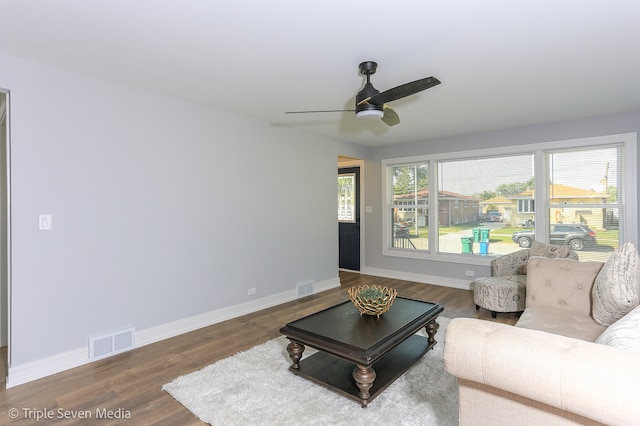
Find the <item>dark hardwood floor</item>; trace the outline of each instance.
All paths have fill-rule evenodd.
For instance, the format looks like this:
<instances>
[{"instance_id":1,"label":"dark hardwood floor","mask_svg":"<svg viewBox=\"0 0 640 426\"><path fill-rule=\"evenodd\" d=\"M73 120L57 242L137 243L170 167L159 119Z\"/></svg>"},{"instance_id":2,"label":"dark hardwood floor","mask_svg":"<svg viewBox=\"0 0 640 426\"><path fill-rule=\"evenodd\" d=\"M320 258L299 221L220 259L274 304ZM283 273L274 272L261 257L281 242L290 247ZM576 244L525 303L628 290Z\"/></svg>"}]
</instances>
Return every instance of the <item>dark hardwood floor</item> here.
<instances>
[{"instance_id":1,"label":"dark hardwood floor","mask_svg":"<svg viewBox=\"0 0 640 426\"><path fill-rule=\"evenodd\" d=\"M129 412L131 417L120 422L112 420L100 423L93 420L92 424L139 424L196 425L203 424L160 387L179 376L204 367L214 362L279 336L279 329L286 323L349 299L345 288L366 284L393 287L398 290L398 295L439 303L445 308L441 315L449 318L469 317L514 324L518 318L518 314L500 314L494 320L488 311L475 309L472 291L364 275L340 271L341 288L333 289L220 323L35 381L8 389L0 389L0 424L36 424L35 419L25 419L25 410L53 410L57 417L59 408L74 413L86 410L95 413L96 409ZM85 419L57 420L38 421L38 424L88 424ZM11 408L19 410L17 419L11 419Z\"/></svg>"}]
</instances>

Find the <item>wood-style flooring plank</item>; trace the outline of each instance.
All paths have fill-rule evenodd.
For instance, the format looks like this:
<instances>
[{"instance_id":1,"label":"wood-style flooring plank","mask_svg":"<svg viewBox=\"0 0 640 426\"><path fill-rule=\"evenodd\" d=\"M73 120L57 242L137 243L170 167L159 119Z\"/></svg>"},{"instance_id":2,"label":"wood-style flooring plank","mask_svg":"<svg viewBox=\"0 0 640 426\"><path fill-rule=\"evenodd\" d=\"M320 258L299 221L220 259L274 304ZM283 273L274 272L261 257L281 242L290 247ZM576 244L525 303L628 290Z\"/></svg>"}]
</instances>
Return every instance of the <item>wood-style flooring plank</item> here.
<instances>
[{"instance_id":1,"label":"wood-style flooring plank","mask_svg":"<svg viewBox=\"0 0 640 426\"><path fill-rule=\"evenodd\" d=\"M203 424L184 407L160 388L177 377L202 368L214 362L279 336L279 330L284 324L349 299L346 288L361 285L379 285L396 288L400 296L440 303L444 308L442 315L449 318L468 317L513 324L518 320L518 314L500 314L494 320L488 311L475 309L472 291L340 271L341 287L312 295L213 325L54 375L9 389L0 389L0 424L25 425L34 423L33 419L25 419L21 416L14 420L8 417L9 408L48 410L62 409L76 411L87 410L95 414L96 409L129 410L132 418L123 420L121 424L162 424L199 425ZM78 419L59 422L55 424L82 425L87 422ZM6 366L6 349L0 356Z\"/></svg>"}]
</instances>

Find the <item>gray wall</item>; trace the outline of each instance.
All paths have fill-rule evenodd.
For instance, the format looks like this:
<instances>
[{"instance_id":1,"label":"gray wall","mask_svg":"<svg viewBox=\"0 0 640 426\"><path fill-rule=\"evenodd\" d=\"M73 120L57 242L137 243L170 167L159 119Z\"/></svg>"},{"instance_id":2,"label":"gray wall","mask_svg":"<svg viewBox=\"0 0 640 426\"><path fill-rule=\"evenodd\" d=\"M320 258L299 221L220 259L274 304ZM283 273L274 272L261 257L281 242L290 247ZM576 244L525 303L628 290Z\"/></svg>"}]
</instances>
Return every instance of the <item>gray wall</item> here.
<instances>
[{"instance_id":1,"label":"gray wall","mask_svg":"<svg viewBox=\"0 0 640 426\"><path fill-rule=\"evenodd\" d=\"M363 154L355 147L197 104L121 86L10 57L0 55L0 87L11 90L12 200L13 268L10 353L13 367L87 346L87 338L131 326L143 330L262 297L293 290L297 282L338 280L337 263L336 179L338 154ZM42 213L53 214L53 231L38 231L38 217ZM246 293L254 286L258 292L253 297Z\"/></svg>"},{"instance_id":2,"label":"gray wall","mask_svg":"<svg viewBox=\"0 0 640 426\"><path fill-rule=\"evenodd\" d=\"M491 148L574 139L579 138L623 133L640 132L640 110L608 116L522 128L510 129L495 132L462 136L416 143L372 148L371 159L366 165L366 204L373 206L373 213L367 216L366 241L366 267L384 270L394 275L394 271L404 274L415 274L448 278L469 282L469 278L464 275L465 270L474 270L477 277L489 273L489 266L467 265L392 257L382 255L382 179L381 160L386 159L429 154L453 152L486 148Z\"/></svg>"},{"instance_id":3,"label":"gray wall","mask_svg":"<svg viewBox=\"0 0 640 426\"><path fill-rule=\"evenodd\" d=\"M364 270L374 268L467 280L460 265L382 257L381 174L380 159L637 131L640 126L640 112L580 121L387 147L365 149L196 104L118 85L0 55L0 87L11 90L12 240L12 339L10 346L12 366L19 366L85 347L89 337L131 326L143 330L294 289L296 283L309 280L317 282L337 280L336 168L338 154L365 159L365 202L374 212L366 215ZM39 213L53 214L53 231L38 231L37 222ZM247 296L247 288L257 288L256 296Z\"/></svg>"}]
</instances>

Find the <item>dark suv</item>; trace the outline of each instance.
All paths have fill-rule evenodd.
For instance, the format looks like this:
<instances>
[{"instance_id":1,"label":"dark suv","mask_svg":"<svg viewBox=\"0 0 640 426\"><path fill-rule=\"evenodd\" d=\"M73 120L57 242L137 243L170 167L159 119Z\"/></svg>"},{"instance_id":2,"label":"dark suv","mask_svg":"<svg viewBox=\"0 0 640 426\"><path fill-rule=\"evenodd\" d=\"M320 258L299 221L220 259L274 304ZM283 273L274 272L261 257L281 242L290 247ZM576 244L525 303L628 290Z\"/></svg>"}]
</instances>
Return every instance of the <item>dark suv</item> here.
<instances>
[{"instance_id":1,"label":"dark suv","mask_svg":"<svg viewBox=\"0 0 640 426\"><path fill-rule=\"evenodd\" d=\"M569 245L574 250L582 250L588 246L596 246L597 242L595 237L596 233L587 226L579 224L555 224L551 226L550 239L550 243L556 245ZM516 231L511 239L521 247L526 248L530 247L535 238L533 230Z\"/></svg>"}]
</instances>

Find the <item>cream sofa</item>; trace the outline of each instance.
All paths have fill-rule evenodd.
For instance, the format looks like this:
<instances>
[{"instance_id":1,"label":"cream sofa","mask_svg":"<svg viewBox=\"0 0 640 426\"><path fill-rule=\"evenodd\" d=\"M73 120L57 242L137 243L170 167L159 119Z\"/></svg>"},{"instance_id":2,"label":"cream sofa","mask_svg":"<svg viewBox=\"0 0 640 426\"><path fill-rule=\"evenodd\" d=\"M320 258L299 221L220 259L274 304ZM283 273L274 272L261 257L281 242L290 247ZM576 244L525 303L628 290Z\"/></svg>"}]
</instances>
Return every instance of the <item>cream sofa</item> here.
<instances>
[{"instance_id":1,"label":"cream sofa","mask_svg":"<svg viewBox=\"0 0 640 426\"><path fill-rule=\"evenodd\" d=\"M526 308L515 327L495 322L467 318L453 319L446 330L444 348L445 368L459 380L460 425L640 425L640 406L637 389L640 385L640 336L637 331L640 320L640 292L640 258L632 245L634 253L631 268L620 261L620 255L604 266L599 262L581 262L570 259L550 259L531 257L527 267ZM614 289L624 299L622 310L605 319L614 323L608 327L599 323L593 318L597 310L599 322L609 313L602 310L601 295L603 286L615 275L622 275L627 293ZM619 334L621 325L627 326L631 318L631 328ZM622 340L623 345L611 346ZM631 338L636 342L628 345Z\"/></svg>"}]
</instances>

